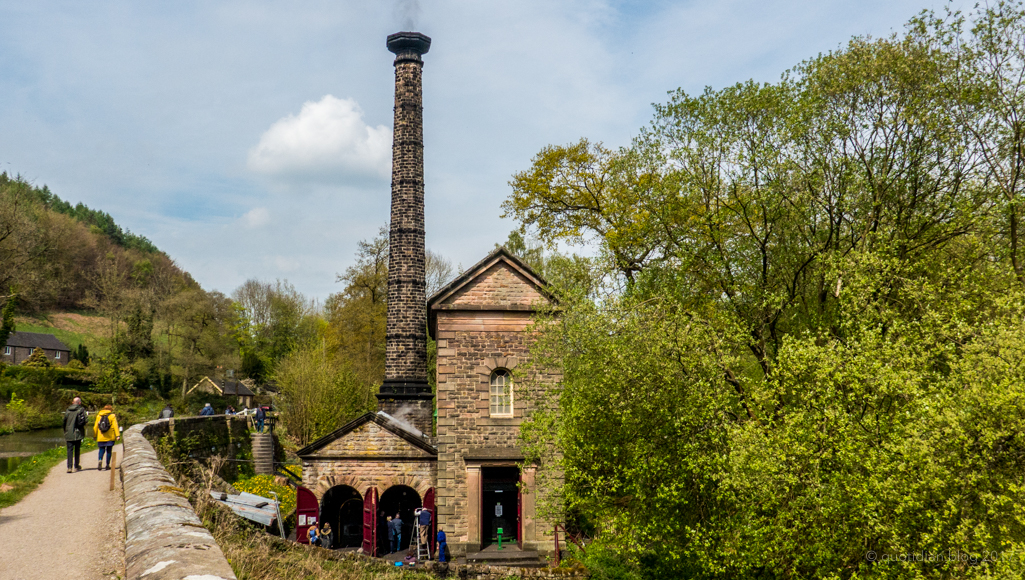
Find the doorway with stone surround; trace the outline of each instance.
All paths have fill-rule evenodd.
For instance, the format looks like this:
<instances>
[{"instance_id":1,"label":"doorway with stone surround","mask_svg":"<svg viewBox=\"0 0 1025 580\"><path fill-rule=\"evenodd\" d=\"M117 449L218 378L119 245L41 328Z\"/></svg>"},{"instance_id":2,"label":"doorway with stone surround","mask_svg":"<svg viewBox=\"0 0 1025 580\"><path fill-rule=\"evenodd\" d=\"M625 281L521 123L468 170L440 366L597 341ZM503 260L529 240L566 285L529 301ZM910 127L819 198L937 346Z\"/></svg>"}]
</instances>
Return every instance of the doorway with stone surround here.
<instances>
[{"instance_id":1,"label":"doorway with stone surround","mask_svg":"<svg viewBox=\"0 0 1025 580\"><path fill-rule=\"evenodd\" d=\"M481 547L498 543L499 530L501 530L503 544L520 544L523 537L520 528L520 506L521 502L519 486L520 478L520 471L518 466L504 466L486 467L481 468Z\"/></svg>"}]
</instances>

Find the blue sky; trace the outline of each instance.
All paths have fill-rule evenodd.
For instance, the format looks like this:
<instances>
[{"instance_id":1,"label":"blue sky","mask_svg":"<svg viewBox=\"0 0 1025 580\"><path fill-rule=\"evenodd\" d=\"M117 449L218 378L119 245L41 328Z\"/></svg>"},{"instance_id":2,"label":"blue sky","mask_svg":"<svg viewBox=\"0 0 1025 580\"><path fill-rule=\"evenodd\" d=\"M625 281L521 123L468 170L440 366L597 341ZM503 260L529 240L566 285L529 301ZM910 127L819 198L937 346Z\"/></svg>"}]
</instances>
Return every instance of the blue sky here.
<instances>
[{"instance_id":1,"label":"blue sky","mask_svg":"<svg viewBox=\"0 0 1025 580\"><path fill-rule=\"evenodd\" d=\"M803 59L837 48L854 35L888 36L922 9L943 9L939 0L835 0L633 2L601 0L486 2L423 0L264 2L0 1L0 170L23 176L72 202L107 211L124 227L150 238L208 289L228 293L248 278L287 279L308 295L321 299L340 289L334 277L353 262L357 240L372 238L388 216L393 67L384 37L403 28L408 12L415 12L417 28L434 39L424 67L424 89L427 246L458 264L473 265L517 225L499 217L512 173L525 169L541 147L587 138L613 146L625 145L651 117L651 105L679 86L691 93L747 80L772 81Z\"/></svg>"}]
</instances>

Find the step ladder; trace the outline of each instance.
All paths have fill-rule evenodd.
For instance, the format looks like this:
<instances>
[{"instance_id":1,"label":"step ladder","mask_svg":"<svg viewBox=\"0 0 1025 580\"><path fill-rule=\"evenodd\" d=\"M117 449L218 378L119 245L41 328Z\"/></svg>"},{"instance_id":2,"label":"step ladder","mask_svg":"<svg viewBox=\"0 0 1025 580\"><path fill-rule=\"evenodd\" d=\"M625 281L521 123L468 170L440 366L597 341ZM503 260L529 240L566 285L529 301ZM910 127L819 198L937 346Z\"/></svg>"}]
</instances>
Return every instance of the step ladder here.
<instances>
[{"instance_id":1,"label":"step ladder","mask_svg":"<svg viewBox=\"0 0 1025 580\"><path fill-rule=\"evenodd\" d=\"M416 555L417 561L425 561L431 559L429 540L426 544L421 542L421 526L419 522L419 514L414 515L413 539L416 543Z\"/></svg>"}]
</instances>

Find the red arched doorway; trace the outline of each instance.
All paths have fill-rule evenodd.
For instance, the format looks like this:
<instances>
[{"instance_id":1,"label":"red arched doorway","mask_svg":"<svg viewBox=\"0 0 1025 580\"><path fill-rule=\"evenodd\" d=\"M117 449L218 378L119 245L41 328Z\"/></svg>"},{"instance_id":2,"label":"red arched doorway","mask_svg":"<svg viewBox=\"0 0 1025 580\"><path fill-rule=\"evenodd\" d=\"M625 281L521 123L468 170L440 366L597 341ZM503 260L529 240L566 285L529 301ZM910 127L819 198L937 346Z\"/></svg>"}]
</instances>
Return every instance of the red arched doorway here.
<instances>
[{"instance_id":1,"label":"red arched doorway","mask_svg":"<svg viewBox=\"0 0 1025 580\"><path fill-rule=\"evenodd\" d=\"M394 518L398 514L402 521L402 532L399 551L408 549L413 529L414 517L414 511L422 506L422 501L419 495L413 488L401 485L391 487L382 494L379 501L380 511L383 512L385 518L390 517Z\"/></svg>"},{"instance_id":2,"label":"red arched doorway","mask_svg":"<svg viewBox=\"0 0 1025 580\"><path fill-rule=\"evenodd\" d=\"M346 485L339 485L331 488L325 493L321 501L321 522L326 522L330 524L333 532L333 545L329 548L338 548L357 547L361 546L363 538L363 498L356 489Z\"/></svg>"}]
</instances>

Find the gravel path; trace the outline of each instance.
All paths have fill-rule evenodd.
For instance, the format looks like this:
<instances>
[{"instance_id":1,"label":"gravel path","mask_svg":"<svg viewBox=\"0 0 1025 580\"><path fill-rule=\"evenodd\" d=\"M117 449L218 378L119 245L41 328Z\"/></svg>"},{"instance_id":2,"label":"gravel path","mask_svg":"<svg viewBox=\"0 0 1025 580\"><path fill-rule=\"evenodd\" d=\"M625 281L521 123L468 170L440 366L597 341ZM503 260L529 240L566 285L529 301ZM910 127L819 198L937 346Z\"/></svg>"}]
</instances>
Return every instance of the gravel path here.
<instances>
[{"instance_id":1,"label":"gravel path","mask_svg":"<svg viewBox=\"0 0 1025 580\"><path fill-rule=\"evenodd\" d=\"M42 484L18 503L0 511L0 580L106 580L124 576L123 548L124 538L124 523L122 493L120 477L116 477L116 491L109 491L110 471L97 472L97 451L92 451L82 456L83 471L68 474L63 460L51 470ZM115 445L118 461L123 457L122 445Z\"/></svg>"}]
</instances>

